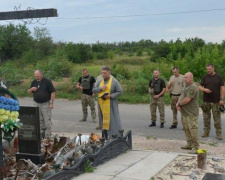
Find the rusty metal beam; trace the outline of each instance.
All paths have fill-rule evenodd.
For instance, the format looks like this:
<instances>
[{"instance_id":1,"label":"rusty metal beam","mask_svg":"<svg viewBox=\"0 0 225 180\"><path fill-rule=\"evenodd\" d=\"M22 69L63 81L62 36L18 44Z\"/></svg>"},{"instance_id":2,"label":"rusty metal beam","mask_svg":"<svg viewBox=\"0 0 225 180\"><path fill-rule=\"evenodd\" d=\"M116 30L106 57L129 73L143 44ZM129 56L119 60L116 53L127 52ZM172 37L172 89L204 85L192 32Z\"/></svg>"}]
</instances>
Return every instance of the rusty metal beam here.
<instances>
[{"instance_id":1,"label":"rusty metal beam","mask_svg":"<svg viewBox=\"0 0 225 180\"><path fill-rule=\"evenodd\" d=\"M36 18L53 17L57 17L57 9L56 9L50 8L52 9L40 9L32 10L16 11L0 12L0 20L4 20L21 19L27 19Z\"/></svg>"}]
</instances>

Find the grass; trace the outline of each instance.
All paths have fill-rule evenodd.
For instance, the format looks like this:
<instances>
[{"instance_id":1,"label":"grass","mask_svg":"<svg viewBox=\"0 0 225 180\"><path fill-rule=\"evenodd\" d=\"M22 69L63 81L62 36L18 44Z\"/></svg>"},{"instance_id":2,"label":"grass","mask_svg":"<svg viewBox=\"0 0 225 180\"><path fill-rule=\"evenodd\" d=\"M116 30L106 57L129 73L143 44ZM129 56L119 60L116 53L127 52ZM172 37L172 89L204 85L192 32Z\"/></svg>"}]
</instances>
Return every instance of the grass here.
<instances>
[{"instance_id":1,"label":"grass","mask_svg":"<svg viewBox=\"0 0 225 180\"><path fill-rule=\"evenodd\" d=\"M218 141L211 141L213 142L205 141L200 141L200 144L204 144L209 145L215 147L219 146L218 145Z\"/></svg>"},{"instance_id":2,"label":"grass","mask_svg":"<svg viewBox=\"0 0 225 180\"><path fill-rule=\"evenodd\" d=\"M141 56L136 56L134 55L130 56L126 52L122 55L115 54L114 59L94 60L90 60L83 64L71 64L70 68L72 72L69 77L65 78L59 78L53 81L53 83L56 89L56 98L63 98L67 99L72 100L80 99L81 92L76 89L75 87L80 76L82 76L82 69L87 68L91 76L97 77L101 72L101 66L104 65L111 67L112 73L120 83L122 87L123 94L118 98L119 102L125 103L136 104L149 104L150 100L148 89L148 85L149 79L153 78L153 69L160 69L161 73L160 76L167 82L172 74L171 68L173 64L164 62L160 63L154 63L149 61L149 56L145 53ZM20 63L24 65L23 67L17 65L19 63L7 62L7 69L3 72L7 72L6 70L15 68L15 63L17 66L17 72L20 72L21 77L23 78L19 84L13 85L10 86L10 90L18 97L24 97L28 96L30 97L33 95L28 95L27 91L33 79L33 72L37 67L32 64L28 64L21 62ZM169 105L170 101L169 92L165 92L164 98L165 104ZM47 63L39 61L39 64ZM4 68L4 64L2 64L2 68Z\"/></svg>"},{"instance_id":3,"label":"grass","mask_svg":"<svg viewBox=\"0 0 225 180\"><path fill-rule=\"evenodd\" d=\"M145 138L148 140L155 139L153 140L157 140L158 139L154 136L146 136Z\"/></svg>"}]
</instances>

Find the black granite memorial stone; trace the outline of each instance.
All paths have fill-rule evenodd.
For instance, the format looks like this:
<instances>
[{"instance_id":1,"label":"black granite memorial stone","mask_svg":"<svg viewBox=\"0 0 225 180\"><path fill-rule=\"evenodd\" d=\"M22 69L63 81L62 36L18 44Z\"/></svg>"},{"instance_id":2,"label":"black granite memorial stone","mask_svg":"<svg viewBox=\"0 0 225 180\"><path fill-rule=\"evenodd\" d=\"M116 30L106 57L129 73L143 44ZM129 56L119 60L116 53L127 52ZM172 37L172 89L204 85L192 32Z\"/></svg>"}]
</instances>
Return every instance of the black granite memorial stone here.
<instances>
[{"instance_id":1,"label":"black granite memorial stone","mask_svg":"<svg viewBox=\"0 0 225 180\"><path fill-rule=\"evenodd\" d=\"M3 166L3 149L2 136L2 131L0 128L0 168L4 167Z\"/></svg>"},{"instance_id":2,"label":"black granite memorial stone","mask_svg":"<svg viewBox=\"0 0 225 180\"><path fill-rule=\"evenodd\" d=\"M17 160L20 159L24 158L25 159L29 159L36 164L43 164L44 162L44 158L42 154L41 153L41 142L40 127L39 112L39 108L37 107L24 106L20 106L19 114L19 118L21 122L23 125L18 131L19 151L16 156Z\"/></svg>"},{"instance_id":3,"label":"black granite memorial stone","mask_svg":"<svg viewBox=\"0 0 225 180\"><path fill-rule=\"evenodd\" d=\"M202 180L225 180L225 175L221 174L220 174L206 173Z\"/></svg>"}]
</instances>

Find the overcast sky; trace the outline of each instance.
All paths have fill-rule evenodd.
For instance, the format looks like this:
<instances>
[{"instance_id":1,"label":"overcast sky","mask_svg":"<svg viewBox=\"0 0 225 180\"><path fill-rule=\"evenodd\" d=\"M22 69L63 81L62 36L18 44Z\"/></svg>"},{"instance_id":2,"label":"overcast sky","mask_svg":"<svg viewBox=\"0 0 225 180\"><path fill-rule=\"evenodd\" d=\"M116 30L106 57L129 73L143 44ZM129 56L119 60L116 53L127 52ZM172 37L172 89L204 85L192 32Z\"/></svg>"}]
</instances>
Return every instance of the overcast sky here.
<instances>
[{"instance_id":1,"label":"overcast sky","mask_svg":"<svg viewBox=\"0 0 225 180\"><path fill-rule=\"evenodd\" d=\"M221 43L225 38L225 0L53 0L40 0L36 1L32 0L0 0L0 12L10 11L14 11L14 6L19 7L20 5L20 10L25 10L30 7L36 9L56 8L58 12L58 17L48 18L47 22L44 26L38 23L26 26L32 31L35 26L41 27L45 27L50 31L51 35L55 41L72 42L76 43L80 42L84 43L107 42L132 41L138 41L142 39L150 39L154 41L159 41L163 39L167 41L180 39L199 37L209 42L216 42ZM15 24L24 22L15 20L16 21L0 21L1 26L11 22ZM47 19L43 18L40 22L45 23ZM185 13L177 13L179 12L187 12Z\"/></svg>"}]
</instances>

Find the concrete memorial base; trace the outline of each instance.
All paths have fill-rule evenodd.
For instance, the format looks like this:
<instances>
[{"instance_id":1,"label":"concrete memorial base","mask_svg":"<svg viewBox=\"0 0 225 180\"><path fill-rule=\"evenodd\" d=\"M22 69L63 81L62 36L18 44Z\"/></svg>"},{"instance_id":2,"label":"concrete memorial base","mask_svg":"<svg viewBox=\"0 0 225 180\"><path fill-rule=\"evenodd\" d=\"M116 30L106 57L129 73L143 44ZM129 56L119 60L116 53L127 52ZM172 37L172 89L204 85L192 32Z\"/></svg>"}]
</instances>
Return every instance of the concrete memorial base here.
<instances>
[{"instance_id":1,"label":"concrete memorial base","mask_svg":"<svg viewBox=\"0 0 225 180\"><path fill-rule=\"evenodd\" d=\"M17 153L16 156L16 161L18 161L20 159L28 159L26 160L30 159L33 163L37 165L39 164L43 165L45 162L45 155L43 154L33 154L21 153Z\"/></svg>"}]
</instances>

